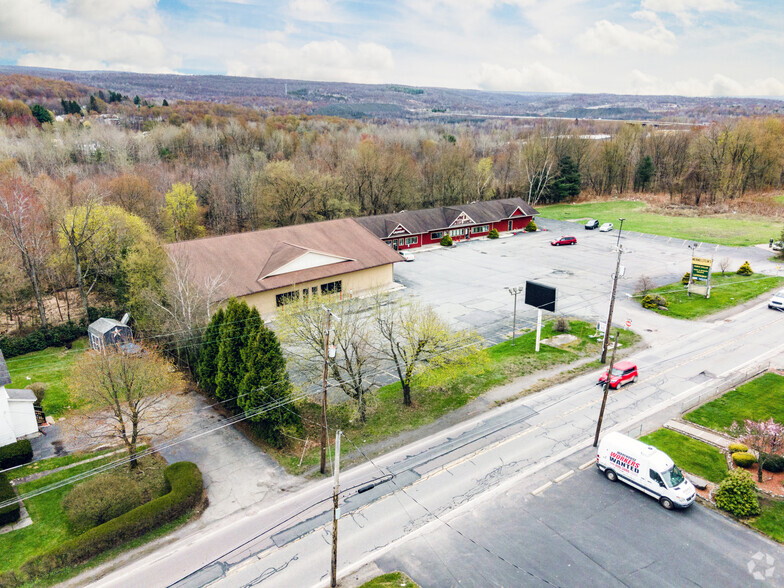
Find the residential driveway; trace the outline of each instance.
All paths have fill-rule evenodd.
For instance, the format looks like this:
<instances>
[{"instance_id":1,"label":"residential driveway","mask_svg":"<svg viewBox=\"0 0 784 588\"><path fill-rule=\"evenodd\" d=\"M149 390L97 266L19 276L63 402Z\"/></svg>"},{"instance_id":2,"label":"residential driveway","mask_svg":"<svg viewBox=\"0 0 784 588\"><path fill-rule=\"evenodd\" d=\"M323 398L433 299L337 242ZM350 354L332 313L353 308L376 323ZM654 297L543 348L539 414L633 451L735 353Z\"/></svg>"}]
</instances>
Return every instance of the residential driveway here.
<instances>
[{"instance_id":1,"label":"residential driveway","mask_svg":"<svg viewBox=\"0 0 784 588\"><path fill-rule=\"evenodd\" d=\"M227 419L211 408L201 395L193 393L191 399L193 404L191 410L180 417L190 422L169 447L164 440L158 443L162 448L161 454L171 463L178 461L191 461L198 465L203 475L209 501L209 506L201 518L203 524L219 520L236 511L252 506L259 507L269 504L288 492L301 486L304 481L288 473L232 426L227 424Z\"/></svg>"},{"instance_id":2,"label":"residential driveway","mask_svg":"<svg viewBox=\"0 0 784 588\"><path fill-rule=\"evenodd\" d=\"M601 233L587 230L575 223L537 218L537 224L546 230L493 240L484 239L461 243L454 248L438 248L414 253L416 262L395 264L395 279L408 288L399 294L403 297L413 297L432 305L457 328L472 328L494 343L511 336L514 300L504 287L524 285L527 279L557 288L556 314L577 317L593 322L606 321L617 256L616 244L619 232ZM690 269L691 241L624 232L620 240L625 252L620 260L625 275L619 280L613 321L617 326L631 320L632 329L642 334L648 343L667 342L693 331L693 322L675 320L644 310L627 296L636 291L639 278L646 274L657 286L677 281ZM715 258L714 269L718 271L718 261L724 258L730 259L729 268L735 269L748 259L756 272L776 274L776 264L767 260L772 254L764 249L753 247L739 248L700 244L696 251L697 255ZM522 294L517 299L517 328L534 328L536 323L536 310L523 304ZM579 243L572 246L551 246L549 242L562 235L575 235ZM711 322L718 319L708 317L702 322ZM545 312L545 321L551 313Z\"/></svg>"},{"instance_id":3,"label":"residential driveway","mask_svg":"<svg viewBox=\"0 0 784 588\"><path fill-rule=\"evenodd\" d=\"M523 480L519 487L473 506L423 534L399 546L363 571L362 577L397 570L404 571L423 588L459 586L628 586L641 587L720 586L724 587L777 586L784 584L784 550L780 545L710 509L697 504L684 511L665 511L655 500L623 484L609 482L593 467L580 472L576 466L591 460L594 453L590 448L528 480ZM535 496L530 493L570 469L577 473ZM360 585L348 578L345 586Z\"/></svg>"}]
</instances>

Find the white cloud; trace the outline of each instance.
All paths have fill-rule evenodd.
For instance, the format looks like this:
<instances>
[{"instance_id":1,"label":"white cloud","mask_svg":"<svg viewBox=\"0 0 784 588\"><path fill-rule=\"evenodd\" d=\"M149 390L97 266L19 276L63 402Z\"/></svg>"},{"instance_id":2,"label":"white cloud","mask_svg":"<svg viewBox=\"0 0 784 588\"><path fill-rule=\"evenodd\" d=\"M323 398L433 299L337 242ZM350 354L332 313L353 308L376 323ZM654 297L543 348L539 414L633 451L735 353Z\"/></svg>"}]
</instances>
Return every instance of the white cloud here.
<instances>
[{"instance_id":1,"label":"white cloud","mask_svg":"<svg viewBox=\"0 0 784 588\"><path fill-rule=\"evenodd\" d=\"M621 51L632 51L650 53L662 53L666 54L674 52L676 48L676 36L659 22L655 22L653 27L643 32L638 32L606 20L600 20L592 27L577 37L577 43L585 52L611 55Z\"/></svg>"},{"instance_id":2,"label":"white cloud","mask_svg":"<svg viewBox=\"0 0 784 588\"><path fill-rule=\"evenodd\" d=\"M496 64L482 63L476 81L477 86L483 90L496 91L558 92L577 91L577 84L574 80L555 71L535 61L535 63L517 68L509 68Z\"/></svg>"},{"instance_id":3,"label":"white cloud","mask_svg":"<svg viewBox=\"0 0 784 588\"><path fill-rule=\"evenodd\" d=\"M166 50L159 37L165 37L165 30L156 11L157 0L131 0L118 4L109 0L73 0L57 3L40 0L28 0L23 3L12 0L0 0L0 36L6 44L17 43L21 46L18 64L31 66L64 67L71 69L110 69L165 73L175 71L182 59Z\"/></svg>"},{"instance_id":4,"label":"white cloud","mask_svg":"<svg viewBox=\"0 0 784 588\"><path fill-rule=\"evenodd\" d=\"M529 40L529 45L535 50L542 53L548 53L550 54L554 52L554 48L553 43L549 40L542 34L537 34Z\"/></svg>"},{"instance_id":5,"label":"white cloud","mask_svg":"<svg viewBox=\"0 0 784 588\"><path fill-rule=\"evenodd\" d=\"M304 21L327 22L333 22L335 19L332 6L328 0L292 0L289 4L289 13L296 19Z\"/></svg>"},{"instance_id":6,"label":"white cloud","mask_svg":"<svg viewBox=\"0 0 784 588\"><path fill-rule=\"evenodd\" d=\"M650 10L658 12L664 12L677 14L692 11L702 12L721 11L730 11L735 10L739 7L731 0L642 0L642 6Z\"/></svg>"},{"instance_id":7,"label":"white cloud","mask_svg":"<svg viewBox=\"0 0 784 588\"><path fill-rule=\"evenodd\" d=\"M744 84L728 76L718 73L713 75L710 79L704 80L693 78L671 82L665 81L637 70L632 70L630 83L634 93L645 94L697 96L784 96L784 82L772 77L755 80L748 84Z\"/></svg>"},{"instance_id":8,"label":"white cloud","mask_svg":"<svg viewBox=\"0 0 784 588\"><path fill-rule=\"evenodd\" d=\"M373 43L359 43L354 51L338 41L333 40L322 42L311 42L299 48L291 48L281 43L273 42L263 44L246 53L242 61L234 60L227 62L227 74L238 76L292 78L319 81L339 81L359 83L379 83L388 80L382 75L391 71L394 66L393 54L386 47Z\"/></svg>"}]
</instances>

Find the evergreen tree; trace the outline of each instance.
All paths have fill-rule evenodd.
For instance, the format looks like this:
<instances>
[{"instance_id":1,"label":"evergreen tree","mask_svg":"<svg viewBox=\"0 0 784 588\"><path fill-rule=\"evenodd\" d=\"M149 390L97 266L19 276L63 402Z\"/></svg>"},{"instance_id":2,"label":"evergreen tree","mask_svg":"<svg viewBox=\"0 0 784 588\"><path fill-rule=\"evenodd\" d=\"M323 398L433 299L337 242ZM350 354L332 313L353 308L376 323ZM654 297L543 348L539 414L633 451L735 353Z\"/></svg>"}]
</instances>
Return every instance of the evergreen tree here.
<instances>
[{"instance_id":1,"label":"evergreen tree","mask_svg":"<svg viewBox=\"0 0 784 588\"><path fill-rule=\"evenodd\" d=\"M141 104L141 98L137 95L136 95L133 100L133 103L138 106Z\"/></svg>"},{"instance_id":2,"label":"evergreen tree","mask_svg":"<svg viewBox=\"0 0 784 588\"><path fill-rule=\"evenodd\" d=\"M41 105L39 104L34 104L31 108L31 112L33 116L37 119L39 123L50 123L54 122L54 118L51 112Z\"/></svg>"},{"instance_id":3,"label":"evergreen tree","mask_svg":"<svg viewBox=\"0 0 784 588\"><path fill-rule=\"evenodd\" d=\"M197 370L198 378L199 383L203 390L211 394L215 394L216 386L215 382L217 373L217 366L220 338L220 329L225 317L224 309L220 308L212 317L205 331L199 357L199 362Z\"/></svg>"},{"instance_id":4,"label":"evergreen tree","mask_svg":"<svg viewBox=\"0 0 784 588\"><path fill-rule=\"evenodd\" d=\"M245 350L245 374L241 383L238 404L241 409L248 412L273 402L287 402L291 397L292 387L287 373L285 360L276 334L261 323L256 329ZM301 428L301 421L297 409L291 404L266 410L250 418L256 425L258 433L268 442L277 448L285 445L285 436L282 432L287 428Z\"/></svg>"},{"instance_id":5,"label":"evergreen tree","mask_svg":"<svg viewBox=\"0 0 784 588\"><path fill-rule=\"evenodd\" d=\"M96 112L100 111L97 104L95 95L90 95L88 111Z\"/></svg>"},{"instance_id":6,"label":"evergreen tree","mask_svg":"<svg viewBox=\"0 0 784 588\"><path fill-rule=\"evenodd\" d=\"M166 107L170 105L169 104L166 99L163 99L162 106Z\"/></svg>"},{"instance_id":7,"label":"evergreen tree","mask_svg":"<svg viewBox=\"0 0 784 588\"><path fill-rule=\"evenodd\" d=\"M578 165L574 162L570 156L566 155L559 160L559 172L549 186L547 194L547 200L551 202L559 202L563 200L576 197L580 192L581 177Z\"/></svg>"},{"instance_id":8,"label":"evergreen tree","mask_svg":"<svg viewBox=\"0 0 784 588\"><path fill-rule=\"evenodd\" d=\"M635 172L634 181L634 189L640 191L645 190L654 175L655 169L654 165L650 156L648 155L641 159Z\"/></svg>"},{"instance_id":9,"label":"evergreen tree","mask_svg":"<svg viewBox=\"0 0 784 588\"><path fill-rule=\"evenodd\" d=\"M215 393L218 399L225 400L236 397L239 393L239 389L244 373L244 367L242 357L242 350L245 344L246 321L250 318L251 311L246 302L231 298L226 307L224 320L219 329L220 337L215 385L216 389ZM231 400L224 405L232 410L236 409L236 400Z\"/></svg>"}]
</instances>

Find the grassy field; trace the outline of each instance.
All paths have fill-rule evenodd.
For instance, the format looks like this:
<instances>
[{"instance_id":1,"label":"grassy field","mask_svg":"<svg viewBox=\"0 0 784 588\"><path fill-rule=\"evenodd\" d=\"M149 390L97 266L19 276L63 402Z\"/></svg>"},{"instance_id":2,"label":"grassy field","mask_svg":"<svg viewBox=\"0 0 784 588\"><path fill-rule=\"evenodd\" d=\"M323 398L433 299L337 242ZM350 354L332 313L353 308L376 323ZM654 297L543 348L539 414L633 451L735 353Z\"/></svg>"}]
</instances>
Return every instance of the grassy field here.
<instances>
[{"instance_id":1,"label":"grassy field","mask_svg":"<svg viewBox=\"0 0 784 588\"><path fill-rule=\"evenodd\" d=\"M342 446L343 452L348 453L356 449L351 442L361 446L393 437L402 432L419 428L456 409L461 407L490 389L508 382L519 376L557 365L567 365L578 359L600 353L600 343L588 336L594 333L594 325L572 319L571 333L579 338L564 349L542 345L540 352L535 354L535 331L517 337L514 347L507 341L481 351L467 368L447 367L429 371L415 377L412 388L412 407L403 406L401 386L399 382L382 387L367 398L368 407L366 424L362 426L356 419L356 409L353 403L334 404L329 407L328 421L346 434L347 439ZM269 450L271 454L291 473L302 473L320 461L320 449L315 445L306 452L301 467L302 445L297 444L284 452ZM310 401L300 406L307 437L317 441L321 406ZM640 338L629 331L622 331L619 343L626 349ZM542 330L542 339L553 336L552 323L546 323Z\"/></svg>"},{"instance_id":2,"label":"grassy field","mask_svg":"<svg viewBox=\"0 0 784 588\"><path fill-rule=\"evenodd\" d=\"M618 200L615 201L579 204L563 204L537 207L541 217L562 220L589 218L597 218L601 223L612 222L617 230L619 226L618 218L624 217L623 229L696 241L721 244L729 246L745 246L768 242L770 238L778 239L781 234L781 222L761 217L741 216L679 217L647 212L645 202Z\"/></svg>"},{"instance_id":3,"label":"grassy field","mask_svg":"<svg viewBox=\"0 0 784 588\"><path fill-rule=\"evenodd\" d=\"M77 401L70 396L66 382L73 360L88 348L87 337L74 341L72 349L68 350L64 347L46 349L5 360L13 381L9 388L24 388L32 382L42 382L48 385L42 406L45 413L56 418L63 415L69 408L78 408Z\"/></svg>"},{"instance_id":4,"label":"grassy field","mask_svg":"<svg viewBox=\"0 0 784 588\"><path fill-rule=\"evenodd\" d=\"M34 523L30 526L0 535L0 550L7 555L0 561L0 573L17 568L30 558L47 551L77 535L70 529L61 505L62 499L74 486L67 485L62 487L28 499L24 503ZM36 490L123 458L123 455L114 455L53 473L33 481L20 484L17 488L20 494ZM38 461L38 468L44 471L63 465L59 458ZM14 479L29 474L21 468L12 472ZM162 477L163 466L157 464L153 469ZM88 459L96 454L81 454L80 459Z\"/></svg>"},{"instance_id":5,"label":"grassy field","mask_svg":"<svg viewBox=\"0 0 784 588\"><path fill-rule=\"evenodd\" d=\"M760 295L777 288L784 284L784 278L757 274L750 276L742 276L731 272L726 273L713 273L711 280L712 287L709 299L695 294L689 296L684 285L680 281L651 290L650 294L660 294L668 301L667 310L654 309L653 311L666 316L683 319L694 319L738 305L753 299ZM642 296L638 295L636 299L641 302Z\"/></svg>"},{"instance_id":6,"label":"grassy field","mask_svg":"<svg viewBox=\"0 0 784 588\"><path fill-rule=\"evenodd\" d=\"M784 377L773 373L767 373L737 388L685 415L684 419L718 431L727 431L735 420L740 422L746 419L757 421L772 418L779 423L784 424Z\"/></svg>"},{"instance_id":7,"label":"grassy field","mask_svg":"<svg viewBox=\"0 0 784 588\"><path fill-rule=\"evenodd\" d=\"M712 482L719 483L726 477L728 470L725 457L717 448L668 429L660 429L639 439L641 441L657 448L666 453L671 457L678 467L685 471L696 475Z\"/></svg>"},{"instance_id":8,"label":"grassy field","mask_svg":"<svg viewBox=\"0 0 784 588\"><path fill-rule=\"evenodd\" d=\"M363 584L360 588L396 588L400 587L411 588L419 588L417 584L409 577L405 574L401 572L393 572L379 576Z\"/></svg>"},{"instance_id":9,"label":"grassy field","mask_svg":"<svg viewBox=\"0 0 784 588\"><path fill-rule=\"evenodd\" d=\"M784 501L773 500L763 496L760 500L761 514L757 518L750 522L751 526L764 533L780 543L784 543Z\"/></svg>"}]
</instances>

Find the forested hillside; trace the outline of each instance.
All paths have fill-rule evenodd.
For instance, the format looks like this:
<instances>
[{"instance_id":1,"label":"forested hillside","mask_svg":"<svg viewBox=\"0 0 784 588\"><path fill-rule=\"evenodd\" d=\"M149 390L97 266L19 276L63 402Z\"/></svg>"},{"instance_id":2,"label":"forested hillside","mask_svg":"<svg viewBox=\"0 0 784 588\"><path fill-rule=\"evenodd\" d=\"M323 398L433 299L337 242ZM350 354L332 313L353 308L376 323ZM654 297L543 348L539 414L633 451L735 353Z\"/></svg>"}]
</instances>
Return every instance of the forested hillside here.
<instances>
[{"instance_id":1,"label":"forested hillside","mask_svg":"<svg viewBox=\"0 0 784 588\"><path fill-rule=\"evenodd\" d=\"M732 118L709 126L665 128L605 121L562 121L501 119L450 124L407 120L360 121L331 117L278 114L255 108L209 102L161 101L108 88L98 89L46 81L38 88L32 79L0 78L7 97L0 102L0 251L3 288L0 295L6 330L83 316L96 299L132 309L140 328L162 328L171 309L172 270L160 244L170 241L320 220L519 196L534 205L573 199L580 193L603 196L631 193L662 193L679 206L729 203L748 192L781 188L784 165L784 118Z\"/></svg>"}]
</instances>

